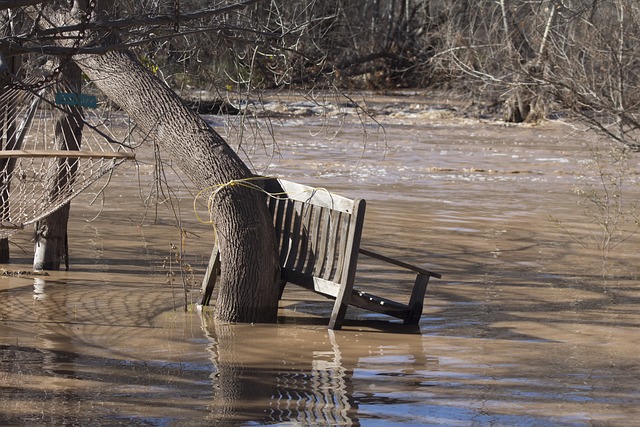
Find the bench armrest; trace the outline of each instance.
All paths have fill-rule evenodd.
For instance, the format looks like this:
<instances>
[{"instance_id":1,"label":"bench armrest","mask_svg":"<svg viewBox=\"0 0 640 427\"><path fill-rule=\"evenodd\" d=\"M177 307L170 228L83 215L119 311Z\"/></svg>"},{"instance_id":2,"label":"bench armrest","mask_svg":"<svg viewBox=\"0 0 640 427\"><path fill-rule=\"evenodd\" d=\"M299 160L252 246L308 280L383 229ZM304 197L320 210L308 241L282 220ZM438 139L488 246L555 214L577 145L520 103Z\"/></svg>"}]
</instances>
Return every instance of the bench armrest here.
<instances>
[{"instance_id":1,"label":"bench armrest","mask_svg":"<svg viewBox=\"0 0 640 427\"><path fill-rule=\"evenodd\" d=\"M441 275L437 273L403 262L371 251L363 248L359 248L359 253L363 255L383 261L412 271L416 273L425 275L433 277L440 279Z\"/></svg>"}]
</instances>

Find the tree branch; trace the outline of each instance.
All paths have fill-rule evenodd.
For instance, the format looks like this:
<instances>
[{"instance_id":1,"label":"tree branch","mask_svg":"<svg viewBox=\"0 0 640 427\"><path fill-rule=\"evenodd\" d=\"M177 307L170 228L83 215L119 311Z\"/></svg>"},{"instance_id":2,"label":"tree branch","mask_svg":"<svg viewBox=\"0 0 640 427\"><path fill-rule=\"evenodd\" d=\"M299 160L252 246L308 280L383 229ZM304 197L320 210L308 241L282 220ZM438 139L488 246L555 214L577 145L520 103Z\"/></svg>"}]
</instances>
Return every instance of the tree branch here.
<instances>
[{"instance_id":1,"label":"tree branch","mask_svg":"<svg viewBox=\"0 0 640 427\"><path fill-rule=\"evenodd\" d=\"M19 7L24 6L29 6L37 4L44 3L51 1L52 0L0 0L0 10Z\"/></svg>"},{"instance_id":2,"label":"tree branch","mask_svg":"<svg viewBox=\"0 0 640 427\"><path fill-rule=\"evenodd\" d=\"M48 35L59 34L67 32L78 31L82 29L91 30L104 30L126 28L138 26L163 25L171 25L175 24L176 16L172 14L160 15L141 17L133 17L108 21L95 22L50 28L39 31L39 35ZM245 1L214 9L210 9L178 15L178 19L182 23L207 18L245 8L265 0L245 0ZM24 0L27 1L35 1L33 0Z\"/></svg>"},{"instance_id":3,"label":"tree branch","mask_svg":"<svg viewBox=\"0 0 640 427\"><path fill-rule=\"evenodd\" d=\"M17 38L7 39L0 39L0 50L4 49L12 54L38 53L49 55L66 55L87 54L100 55L111 51L127 49L146 44L153 41L158 41L186 35L218 31L232 30L245 32L268 37L277 37L277 35L268 33L260 32L244 28L229 26L223 27L211 27L155 36L133 41L104 45L74 46L70 47L51 44L29 47L31 46L23 46L19 43ZM221 38L233 39L235 38L223 35ZM256 41L248 41L251 43L256 43ZM56 42L55 38L50 41Z\"/></svg>"}]
</instances>

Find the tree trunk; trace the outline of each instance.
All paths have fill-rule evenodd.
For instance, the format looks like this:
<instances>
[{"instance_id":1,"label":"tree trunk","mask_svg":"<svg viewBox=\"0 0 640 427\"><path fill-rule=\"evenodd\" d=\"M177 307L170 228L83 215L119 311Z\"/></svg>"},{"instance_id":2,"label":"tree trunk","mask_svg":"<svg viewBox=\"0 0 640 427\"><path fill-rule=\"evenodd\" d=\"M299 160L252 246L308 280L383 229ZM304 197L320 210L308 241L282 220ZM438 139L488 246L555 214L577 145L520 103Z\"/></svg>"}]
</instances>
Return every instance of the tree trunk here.
<instances>
[{"instance_id":1,"label":"tree trunk","mask_svg":"<svg viewBox=\"0 0 640 427\"><path fill-rule=\"evenodd\" d=\"M511 61L511 65L516 76L514 82L516 87L511 92L505 102L505 108L504 121L513 123L532 122L538 121L544 114L544 101L538 87L534 83L534 79L541 73L542 67L540 56L542 52L537 55L518 26L511 12L511 6L509 0L500 0L500 4L502 15L504 35L504 41L507 47Z\"/></svg>"},{"instance_id":2,"label":"tree trunk","mask_svg":"<svg viewBox=\"0 0 640 427\"><path fill-rule=\"evenodd\" d=\"M65 267L68 271L68 248L67 229L70 207L69 201L62 207L36 223L33 270L59 270L63 259L65 262ZM63 111L56 111L55 141L54 145L57 150L79 150L82 136L83 124L81 106L64 106ZM49 187L48 191L51 199L57 198L61 192L69 192L77 169L78 159L61 158L54 160L58 163L52 175L48 177ZM61 77L65 84L60 86L57 90L81 93L82 76L79 68L74 63L66 63L61 72Z\"/></svg>"},{"instance_id":3,"label":"tree trunk","mask_svg":"<svg viewBox=\"0 0 640 427\"><path fill-rule=\"evenodd\" d=\"M9 242L8 238L0 238L0 264L6 264L10 262L10 253Z\"/></svg>"},{"instance_id":4,"label":"tree trunk","mask_svg":"<svg viewBox=\"0 0 640 427\"><path fill-rule=\"evenodd\" d=\"M61 264L64 259L65 269L68 270L69 265L68 250L67 227L70 209L70 203L66 203L65 205L36 223L33 267L34 271L51 270L60 270Z\"/></svg>"},{"instance_id":5,"label":"tree trunk","mask_svg":"<svg viewBox=\"0 0 640 427\"><path fill-rule=\"evenodd\" d=\"M216 186L252 176L251 172L224 140L199 116L190 109L174 92L142 66L128 51L111 51L103 55L75 55L74 60L95 85L130 116L143 132L148 132L200 189ZM221 283L215 313L216 319L232 322L273 322L277 319L278 288L276 284L279 274L275 243L275 235L262 193L240 185L227 185L216 194L212 208L212 216L221 252Z\"/></svg>"},{"instance_id":6,"label":"tree trunk","mask_svg":"<svg viewBox=\"0 0 640 427\"><path fill-rule=\"evenodd\" d=\"M9 149L15 145L16 133L16 106L7 104L5 105L0 105L0 147L4 150ZM9 179L15 162L10 162L8 158L0 160L0 222L6 221L9 215L9 188L10 184ZM5 57L5 52L0 52L0 87L3 87L11 81L4 73L6 72L17 73L21 64L19 57ZM9 238L0 238L0 263L6 264L10 262L10 255ZM7 20L3 16L2 22L5 28L9 27Z\"/></svg>"}]
</instances>

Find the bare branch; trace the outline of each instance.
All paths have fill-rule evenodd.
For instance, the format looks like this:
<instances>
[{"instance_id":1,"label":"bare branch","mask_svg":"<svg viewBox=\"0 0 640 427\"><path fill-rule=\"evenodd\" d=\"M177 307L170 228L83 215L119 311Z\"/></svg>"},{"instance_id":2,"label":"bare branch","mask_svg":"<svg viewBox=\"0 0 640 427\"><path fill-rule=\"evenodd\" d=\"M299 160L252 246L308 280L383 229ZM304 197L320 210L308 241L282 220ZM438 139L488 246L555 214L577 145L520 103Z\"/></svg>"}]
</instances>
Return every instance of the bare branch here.
<instances>
[{"instance_id":1,"label":"bare branch","mask_svg":"<svg viewBox=\"0 0 640 427\"><path fill-rule=\"evenodd\" d=\"M57 55L96 54L103 54L111 51L127 49L157 41L193 34L230 30L247 32L253 34L270 37L276 37L276 35L233 26L226 26L222 27L210 27L149 37L139 40L107 45L76 46L68 47L51 44L41 46L33 47L22 46L16 43L17 38L9 39L0 39L0 50L4 49L12 54L36 53L56 56ZM256 40L242 40L221 34L221 38L253 44L257 44ZM52 40L60 40L58 37Z\"/></svg>"},{"instance_id":2,"label":"bare branch","mask_svg":"<svg viewBox=\"0 0 640 427\"><path fill-rule=\"evenodd\" d=\"M172 14L165 15L145 16L139 16L107 21L92 22L84 24L77 24L46 29L39 31L40 35L51 35L82 30L80 29L95 30L108 30L143 26L160 25L174 25L176 20L176 16ZM234 11L243 9L264 0L247 0L245 1L215 9L210 9L189 13L179 15L178 18L181 23L208 18L218 15L228 13Z\"/></svg>"},{"instance_id":3,"label":"bare branch","mask_svg":"<svg viewBox=\"0 0 640 427\"><path fill-rule=\"evenodd\" d=\"M20 7L25 6L29 6L44 3L51 1L52 0L0 0L0 10Z\"/></svg>"}]
</instances>

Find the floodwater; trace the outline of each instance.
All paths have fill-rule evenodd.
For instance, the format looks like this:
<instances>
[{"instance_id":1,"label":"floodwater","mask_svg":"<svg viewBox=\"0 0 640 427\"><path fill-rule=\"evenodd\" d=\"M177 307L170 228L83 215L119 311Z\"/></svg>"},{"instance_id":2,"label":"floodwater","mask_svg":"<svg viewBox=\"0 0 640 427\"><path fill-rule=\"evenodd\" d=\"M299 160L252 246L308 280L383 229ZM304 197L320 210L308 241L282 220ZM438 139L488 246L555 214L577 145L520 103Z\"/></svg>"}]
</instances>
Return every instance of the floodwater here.
<instances>
[{"instance_id":1,"label":"floodwater","mask_svg":"<svg viewBox=\"0 0 640 427\"><path fill-rule=\"evenodd\" d=\"M350 308L344 330L332 332L324 328L332 303L295 287L286 288L278 325L233 325L217 323L192 307L211 246L212 227L198 222L193 212L193 196L168 169L168 181L175 191L174 206L186 231L181 237L167 203L145 209L142 199L157 192L151 181L150 153L140 152L137 165L120 167L103 197L86 194L73 201L70 234L71 270L47 275L6 275L0 278L0 425L81 425L188 426L212 425L353 426L545 426L637 425L640 419L640 297L638 244L633 207L640 193L637 157L627 166L621 197L614 197L611 176L588 172L595 165L604 165L585 145L591 138L557 121L535 126L507 126L493 122L458 117L423 98L400 96L376 98L371 104L384 131L371 121L361 122L348 104L324 117L314 116L314 104L302 102L270 106L289 113L271 120L278 145L243 143L239 150L249 156L258 171L368 199L363 246L442 273L442 280L431 280L419 328L407 328L381 316ZM362 258L356 285L370 292L400 300L408 296L413 277ZM13 271L30 268L31 239L27 231L12 237ZM590 191L604 188L626 211L598 210L605 193L589 200ZM174 256L179 249L190 266L181 273ZM602 224L609 226L611 240L602 251ZM223 133L228 131L215 116L209 120ZM606 165L613 172L622 167L619 163ZM185 288L190 309L184 312Z\"/></svg>"}]
</instances>

